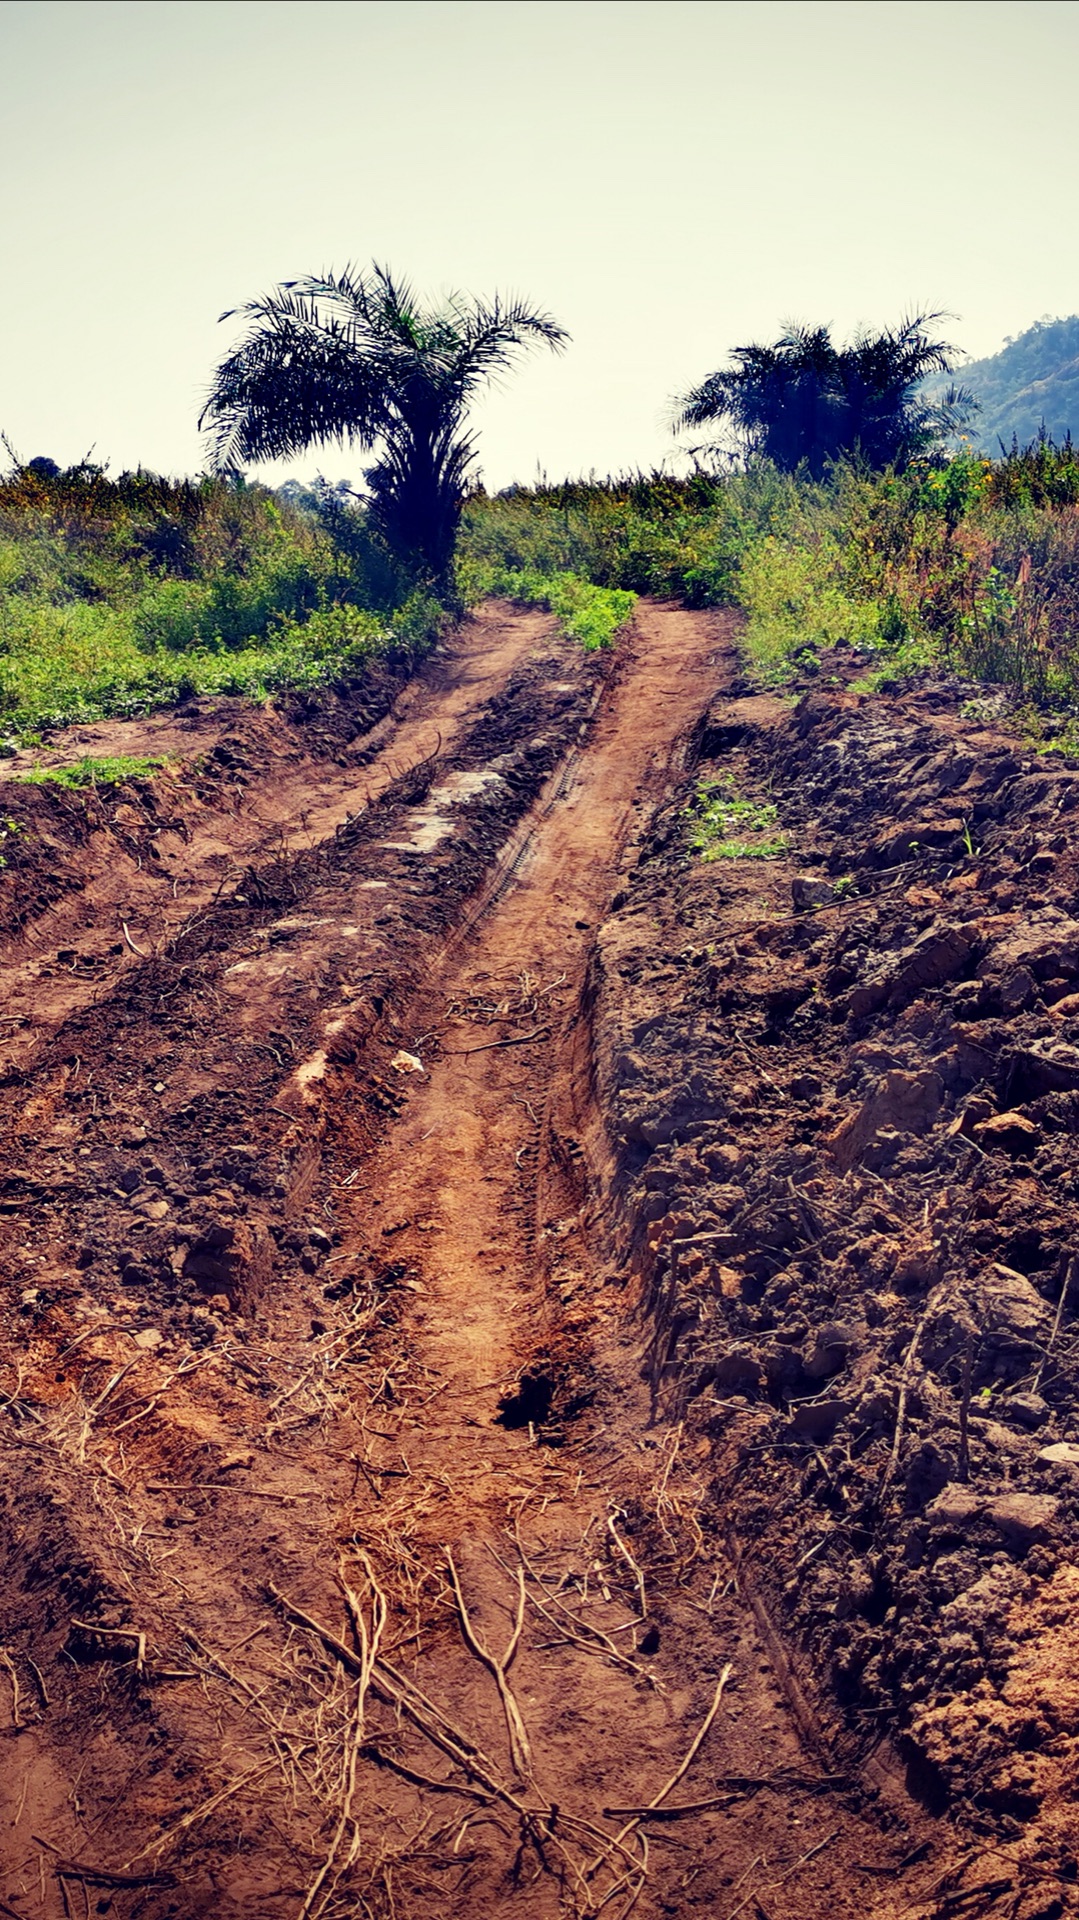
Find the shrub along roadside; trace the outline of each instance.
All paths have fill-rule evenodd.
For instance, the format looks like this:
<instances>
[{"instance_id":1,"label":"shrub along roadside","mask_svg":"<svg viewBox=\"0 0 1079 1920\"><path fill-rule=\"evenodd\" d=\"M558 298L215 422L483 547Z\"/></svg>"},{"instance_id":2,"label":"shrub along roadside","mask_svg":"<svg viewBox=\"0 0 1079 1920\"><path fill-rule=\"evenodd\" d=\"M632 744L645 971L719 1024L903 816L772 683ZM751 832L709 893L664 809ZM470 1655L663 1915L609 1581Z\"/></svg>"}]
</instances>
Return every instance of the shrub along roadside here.
<instances>
[{"instance_id":1,"label":"shrub along roadside","mask_svg":"<svg viewBox=\"0 0 1079 1920\"><path fill-rule=\"evenodd\" d=\"M140 472L112 481L91 466L56 474L39 462L0 481L0 729L25 738L49 727L141 712L192 695L237 694L260 700L286 688L309 688L351 676L385 653L423 654L449 617L430 595L408 588L358 512L294 506L265 489L223 479L176 483Z\"/></svg>"},{"instance_id":2,"label":"shrub along roadside","mask_svg":"<svg viewBox=\"0 0 1079 1920\"><path fill-rule=\"evenodd\" d=\"M841 464L820 484L761 465L727 476L643 476L510 491L493 499L477 495L467 508L462 540L462 577L497 578L500 570L549 573L565 569L596 583L683 598L689 605L739 605L747 614L743 643L748 670L762 684L781 685L836 646L866 655L866 691L927 665L1005 686L1021 701L1056 710L1079 704L1079 449L1042 442L993 461L966 453L875 475Z\"/></svg>"}]
</instances>

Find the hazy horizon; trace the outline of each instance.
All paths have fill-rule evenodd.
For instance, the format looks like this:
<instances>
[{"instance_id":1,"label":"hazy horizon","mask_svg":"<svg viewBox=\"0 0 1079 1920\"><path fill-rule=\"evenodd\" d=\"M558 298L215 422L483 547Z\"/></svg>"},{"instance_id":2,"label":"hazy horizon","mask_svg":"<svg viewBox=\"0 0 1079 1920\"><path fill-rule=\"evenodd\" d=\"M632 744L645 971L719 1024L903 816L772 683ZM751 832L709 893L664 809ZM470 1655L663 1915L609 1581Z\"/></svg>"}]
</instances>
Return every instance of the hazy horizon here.
<instances>
[{"instance_id":1,"label":"hazy horizon","mask_svg":"<svg viewBox=\"0 0 1079 1920\"><path fill-rule=\"evenodd\" d=\"M537 355L476 410L486 485L650 466L671 455L668 404L745 340L774 338L786 319L831 323L840 337L922 306L948 310L947 338L980 359L1041 318L1079 310L1079 274L1071 234L1071 92L1079 34L1076 0L499 0L242 0L9 0L0 17L8 92L0 422L20 456L81 457L178 473L204 464L195 417L214 364L237 336L217 315L285 277L378 258L424 289L519 292L553 313L574 337L563 357ZM259 472L359 476L365 457L331 447Z\"/></svg>"}]
</instances>

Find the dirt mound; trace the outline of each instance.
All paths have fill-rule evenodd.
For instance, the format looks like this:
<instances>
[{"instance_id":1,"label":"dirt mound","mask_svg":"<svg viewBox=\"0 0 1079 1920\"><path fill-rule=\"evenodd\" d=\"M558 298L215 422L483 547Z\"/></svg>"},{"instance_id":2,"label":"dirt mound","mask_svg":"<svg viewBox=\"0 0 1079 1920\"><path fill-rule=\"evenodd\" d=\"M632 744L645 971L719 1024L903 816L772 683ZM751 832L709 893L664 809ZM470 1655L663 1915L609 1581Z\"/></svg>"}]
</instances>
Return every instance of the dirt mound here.
<instances>
[{"instance_id":1,"label":"dirt mound","mask_svg":"<svg viewBox=\"0 0 1079 1920\"><path fill-rule=\"evenodd\" d=\"M1047 1916L1076 1906L1075 1661L1061 1637L1079 1544L1078 1351L1079 1213L1074 1140L1079 1127L1079 773L1055 756L1036 756L962 713L965 689L929 683L903 698L813 692L798 703L724 700L702 727L698 776L731 778L740 796L775 806L790 845L781 859L691 857L684 795L663 816L599 941L593 987L601 1095L618 1161L612 1195L651 1340L646 1366L656 1408L710 1443L717 1511L737 1541L743 1575L788 1646L835 1755L852 1766L895 1740L911 1790L930 1808L951 1808L981 1837L975 1876L1002 1883L976 1910Z\"/></svg>"}]
</instances>

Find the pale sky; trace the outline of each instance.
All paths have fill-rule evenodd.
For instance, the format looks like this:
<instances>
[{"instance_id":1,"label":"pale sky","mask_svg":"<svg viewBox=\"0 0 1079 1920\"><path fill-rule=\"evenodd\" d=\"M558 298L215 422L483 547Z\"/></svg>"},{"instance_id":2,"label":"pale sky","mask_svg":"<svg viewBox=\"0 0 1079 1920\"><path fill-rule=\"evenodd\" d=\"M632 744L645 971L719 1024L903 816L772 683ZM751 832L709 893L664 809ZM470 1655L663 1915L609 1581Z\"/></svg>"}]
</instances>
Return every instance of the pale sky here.
<instances>
[{"instance_id":1,"label":"pale sky","mask_svg":"<svg viewBox=\"0 0 1079 1920\"><path fill-rule=\"evenodd\" d=\"M668 402L746 340L773 338L787 317L850 328L894 321L914 303L950 309L949 336L978 358L1043 315L1079 311L1075 122L1079 13L1073 0L406 0L12 0L0 7L4 174L0 206L0 424L23 459L46 453L66 464L93 448L114 472L138 464L175 473L199 469L198 405L213 365L237 335L218 313L289 276L376 258L430 291L520 292L553 313L574 336L563 357L536 357L478 412L486 484L651 466L669 454ZM330 448L286 469L359 477L363 457Z\"/></svg>"}]
</instances>

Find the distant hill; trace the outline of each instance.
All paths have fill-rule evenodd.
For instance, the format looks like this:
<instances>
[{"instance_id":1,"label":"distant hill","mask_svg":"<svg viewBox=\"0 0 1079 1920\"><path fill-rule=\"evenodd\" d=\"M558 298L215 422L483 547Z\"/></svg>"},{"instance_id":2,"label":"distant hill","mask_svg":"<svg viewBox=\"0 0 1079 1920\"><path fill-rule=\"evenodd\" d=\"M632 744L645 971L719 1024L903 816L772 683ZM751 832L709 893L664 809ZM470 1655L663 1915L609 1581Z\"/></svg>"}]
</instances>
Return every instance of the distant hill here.
<instances>
[{"instance_id":1,"label":"distant hill","mask_svg":"<svg viewBox=\"0 0 1079 1920\"><path fill-rule=\"evenodd\" d=\"M968 430L980 448L995 456L1001 443L1010 448L1014 435L1022 447L1036 438L1042 427L1058 444L1068 431L1079 444L1079 314L1066 318L1042 318L1015 339L1010 339L999 353L959 368L954 381L969 389L981 405Z\"/></svg>"}]
</instances>

